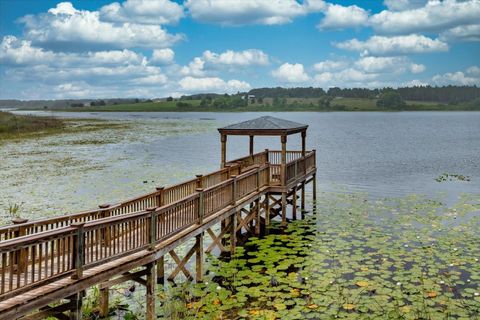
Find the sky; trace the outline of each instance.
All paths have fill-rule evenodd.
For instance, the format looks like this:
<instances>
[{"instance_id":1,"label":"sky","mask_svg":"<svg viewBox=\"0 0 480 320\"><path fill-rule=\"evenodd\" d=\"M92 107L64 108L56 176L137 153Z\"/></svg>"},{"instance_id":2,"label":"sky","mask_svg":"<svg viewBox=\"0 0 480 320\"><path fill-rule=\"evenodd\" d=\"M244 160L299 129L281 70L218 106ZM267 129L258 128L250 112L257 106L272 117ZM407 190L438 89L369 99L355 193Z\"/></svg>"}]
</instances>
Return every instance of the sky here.
<instances>
[{"instance_id":1,"label":"sky","mask_svg":"<svg viewBox=\"0 0 480 320\"><path fill-rule=\"evenodd\" d=\"M147 0L103 1L0 0L0 99L66 99L131 97L152 98L210 92L231 94L261 87L365 87L369 88L423 85L480 85L480 0L382 0L373 1L273 0Z\"/></svg>"}]
</instances>

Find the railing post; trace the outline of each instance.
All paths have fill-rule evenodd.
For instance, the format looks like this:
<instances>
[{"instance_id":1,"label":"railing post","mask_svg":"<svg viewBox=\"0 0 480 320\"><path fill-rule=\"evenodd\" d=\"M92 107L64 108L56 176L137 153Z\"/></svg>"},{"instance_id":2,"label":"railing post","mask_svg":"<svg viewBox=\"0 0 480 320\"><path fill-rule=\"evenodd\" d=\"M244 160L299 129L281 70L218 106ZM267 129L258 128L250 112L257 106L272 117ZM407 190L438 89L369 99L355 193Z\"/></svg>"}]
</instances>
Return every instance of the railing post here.
<instances>
[{"instance_id":1,"label":"railing post","mask_svg":"<svg viewBox=\"0 0 480 320\"><path fill-rule=\"evenodd\" d=\"M237 190L237 175L232 175L231 178L233 179L232 192L232 205L234 205L236 204Z\"/></svg>"},{"instance_id":2,"label":"railing post","mask_svg":"<svg viewBox=\"0 0 480 320\"><path fill-rule=\"evenodd\" d=\"M84 226L85 222L77 222L71 224L71 228L72 227L77 229L76 235L74 237L73 248L74 248L73 252L74 256L73 257L75 273L72 276L73 279L78 279L82 278L83 274L83 267L85 259L84 244Z\"/></svg>"},{"instance_id":3,"label":"railing post","mask_svg":"<svg viewBox=\"0 0 480 320\"><path fill-rule=\"evenodd\" d=\"M298 167L297 169L298 165L298 160L295 161L294 170L294 174L295 172L294 176L295 180L297 177L297 173L298 175L297 171Z\"/></svg>"},{"instance_id":4,"label":"railing post","mask_svg":"<svg viewBox=\"0 0 480 320\"><path fill-rule=\"evenodd\" d=\"M269 161L269 149L265 149L265 162L268 163Z\"/></svg>"},{"instance_id":5,"label":"railing post","mask_svg":"<svg viewBox=\"0 0 480 320\"><path fill-rule=\"evenodd\" d=\"M267 170L266 185L269 186L270 184L271 179L271 175L270 171L271 169L270 162L266 162Z\"/></svg>"},{"instance_id":6,"label":"railing post","mask_svg":"<svg viewBox=\"0 0 480 320\"><path fill-rule=\"evenodd\" d=\"M203 188L203 175L201 174L197 174L196 177L197 181L196 182L196 188Z\"/></svg>"},{"instance_id":7,"label":"railing post","mask_svg":"<svg viewBox=\"0 0 480 320\"><path fill-rule=\"evenodd\" d=\"M196 190L195 191L199 193L199 203L198 208L199 222L200 226L203 222L204 214L204 197L203 188L196 188Z\"/></svg>"},{"instance_id":8,"label":"railing post","mask_svg":"<svg viewBox=\"0 0 480 320\"><path fill-rule=\"evenodd\" d=\"M150 207L146 208L146 211L150 213L150 243L149 250L151 251L155 250L156 241L157 229L157 219L158 215L156 209L156 207Z\"/></svg>"},{"instance_id":9,"label":"railing post","mask_svg":"<svg viewBox=\"0 0 480 320\"><path fill-rule=\"evenodd\" d=\"M258 192L260 188L260 166L258 166L256 172L256 191Z\"/></svg>"},{"instance_id":10,"label":"railing post","mask_svg":"<svg viewBox=\"0 0 480 320\"><path fill-rule=\"evenodd\" d=\"M14 262L13 262L16 266L16 273L19 274L27 271L27 254L26 249L20 249L18 250L17 250L14 256ZM16 238L27 235L26 234L26 227L24 226L19 226L17 231L15 231L14 236ZM15 225L20 225L24 223L28 222L28 219L22 218L16 218L11 221Z\"/></svg>"},{"instance_id":11,"label":"railing post","mask_svg":"<svg viewBox=\"0 0 480 320\"><path fill-rule=\"evenodd\" d=\"M158 187L156 187L157 193L158 191L157 200L157 205L158 207L162 207L163 205L163 193L164 187L162 186Z\"/></svg>"},{"instance_id":12,"label":"railing post","mask_svg":"<svg viewBox=\"0 0 480 320\"><path fill-rule=\"evenodd\" d=\"M110 229L109 228L103 229L99 229L100 233L100 238L103 243L104 246L109 246L111 241L110 233ZM111 215L111 211L107 209L110 208L110 204L102 204L98 206L100 210L101 208L100 217L103 218L110 217Z\"/></svg>"}]
</instances>

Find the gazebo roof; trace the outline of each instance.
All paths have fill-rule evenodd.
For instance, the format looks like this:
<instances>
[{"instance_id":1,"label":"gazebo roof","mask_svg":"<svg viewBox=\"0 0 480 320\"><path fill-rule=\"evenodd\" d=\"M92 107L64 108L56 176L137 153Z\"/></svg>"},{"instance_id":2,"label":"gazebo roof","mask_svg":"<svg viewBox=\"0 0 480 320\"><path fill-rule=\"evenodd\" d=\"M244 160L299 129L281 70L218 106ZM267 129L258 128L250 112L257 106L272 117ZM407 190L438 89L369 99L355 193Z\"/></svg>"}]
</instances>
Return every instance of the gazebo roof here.
<instances>
[{"instance_id":1,"label":"gazebo roof","mask_svg":"<svg viewBox=\"0 0 480 320\"><path fill-rule=\"evenodd\" d=\"M234 124L218 129L221 134L232 135L287 135L297 133L304 131L308 128L308 125L302 124L288 120L267 116L262 117Z\"/></svg>"}]
</instances>

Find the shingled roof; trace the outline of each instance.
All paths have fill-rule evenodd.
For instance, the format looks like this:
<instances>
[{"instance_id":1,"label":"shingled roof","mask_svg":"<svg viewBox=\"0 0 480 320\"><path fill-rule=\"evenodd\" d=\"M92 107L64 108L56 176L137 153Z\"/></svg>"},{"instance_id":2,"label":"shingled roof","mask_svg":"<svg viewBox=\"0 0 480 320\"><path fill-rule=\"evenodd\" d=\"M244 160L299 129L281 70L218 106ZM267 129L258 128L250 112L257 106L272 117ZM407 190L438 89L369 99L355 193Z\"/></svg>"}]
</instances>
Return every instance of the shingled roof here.
<instances>
[{"instance_id":1,"label":"shingled roof","mask_svg":"<svg viewBox=\"0 0 480 320\"><path fill-rule=\"evenodd\" d=\"M267 116L262 117L234 124L218 129L221 134L236 135L286 135L305 131L308 127L308 125L302 124L288 120Z\"/></svg>"}]
</instances>

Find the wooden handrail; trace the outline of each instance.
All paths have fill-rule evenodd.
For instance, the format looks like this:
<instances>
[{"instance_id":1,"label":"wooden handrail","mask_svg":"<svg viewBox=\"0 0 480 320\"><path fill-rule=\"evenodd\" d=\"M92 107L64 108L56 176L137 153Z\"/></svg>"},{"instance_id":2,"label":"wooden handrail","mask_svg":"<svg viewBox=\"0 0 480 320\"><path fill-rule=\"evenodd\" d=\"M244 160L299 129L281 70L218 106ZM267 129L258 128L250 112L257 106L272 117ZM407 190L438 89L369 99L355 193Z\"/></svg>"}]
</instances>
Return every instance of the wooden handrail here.
<instances>
[{"instance_id":1,"label":"wooden handrail","mask_svg":"<svg viewBox=\"0 0 480 320\"><path fill-rule=\"evenodd\" d=\"M54 278L62 276L82 277L84 270L119 257L145 249L154 250L156 244L177 234L186 228L196 224L202 224L204 219L222 210L231 205L235 205L238 200L271 184L271 170L279 165L267 163L248 166L248 171L235 175L230 175L229 167L209 174L207 177L223 176L228 173L224 180L207 188L195 188L191 194L175 199L197 184L197 179L191 180L149 193L146 197L161 196L180 188L178 195L171 197L169 203L147 207L142 210L114 215L105 215L100 213L111 212L125 204L145 197L137 197L113 206L105 205L95 211L86 211L100 214L94 220L77 222L67 225L0 241L0 279L9 278L11 284L16 279L15 285L8 286L4 283L0 283L0 297L8 296ZM286 167L290 169L287 182L306 173L306 171L315 168L315 151L311 151L304 156L289 162ZM45 268L44 262L52 261L49 267L53 268L54 255L62 267L55 272L45 273L44 278L37 279L33 276L23 283L17 278L32 270ZM50 223L65 219L72 222L83 213L29 222L13 226L5 226L2 230L16 231L18 227L28 228L46 222ZM113 247L118 241L128 239L131 235L144 240L134 241L134 245L122 246L114 251L104 249Z\"/></svg>"}]
</instances>

